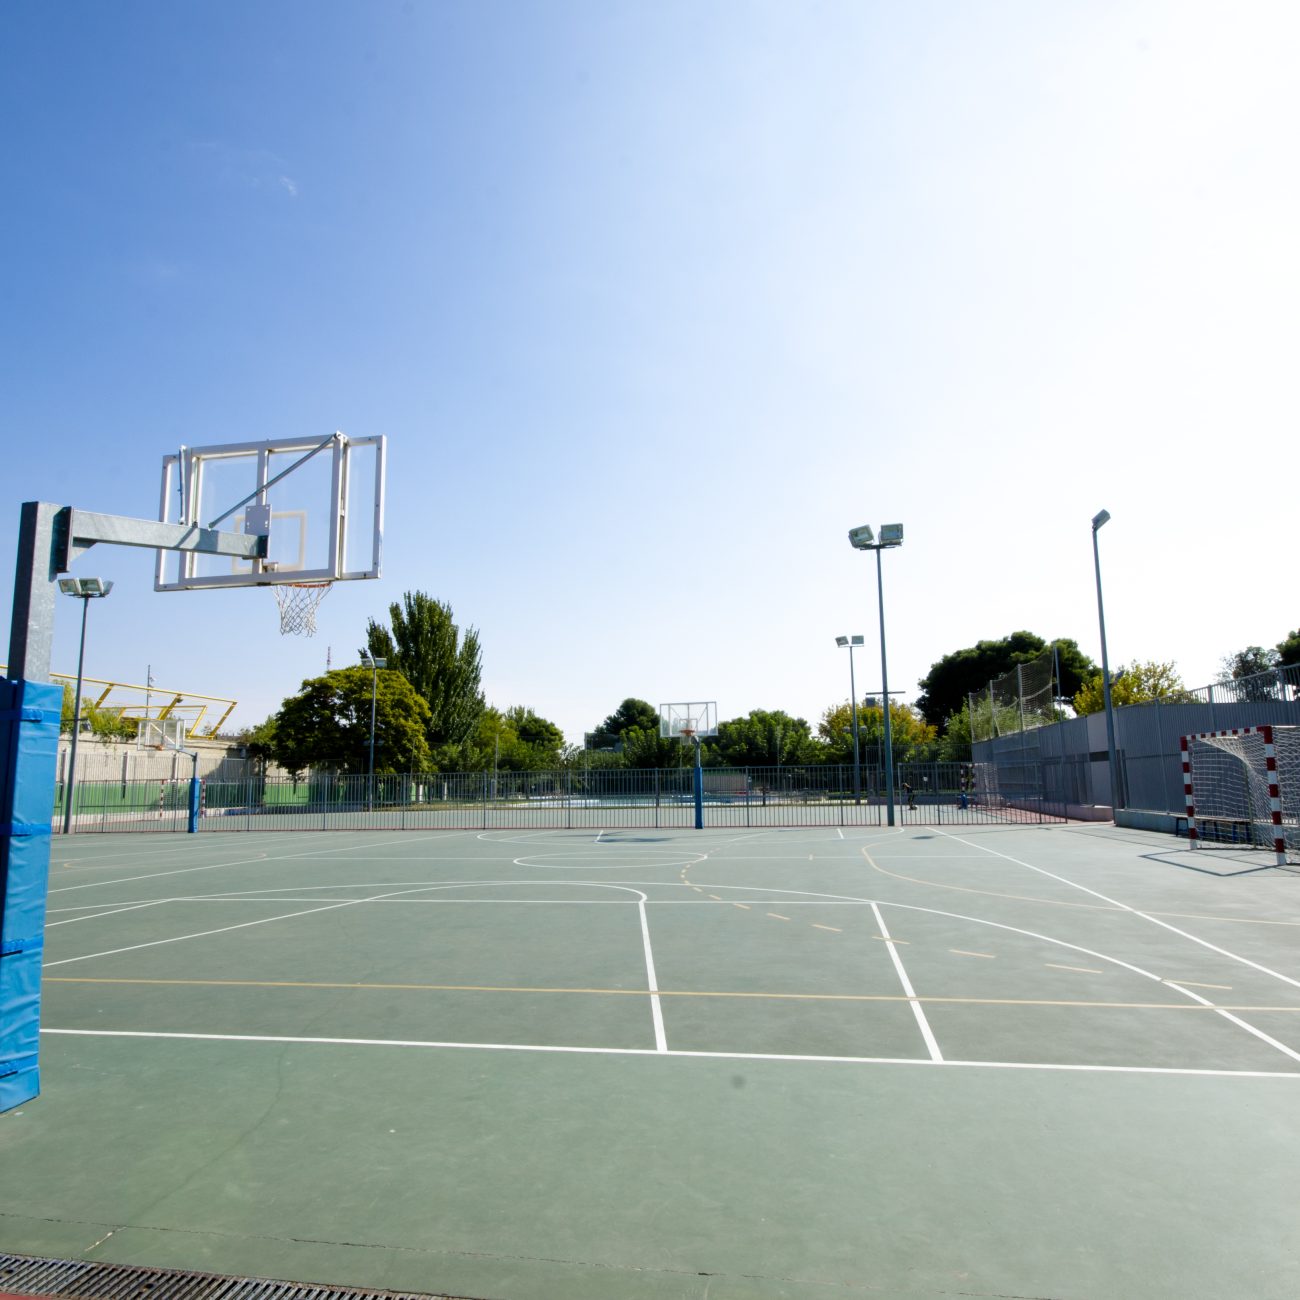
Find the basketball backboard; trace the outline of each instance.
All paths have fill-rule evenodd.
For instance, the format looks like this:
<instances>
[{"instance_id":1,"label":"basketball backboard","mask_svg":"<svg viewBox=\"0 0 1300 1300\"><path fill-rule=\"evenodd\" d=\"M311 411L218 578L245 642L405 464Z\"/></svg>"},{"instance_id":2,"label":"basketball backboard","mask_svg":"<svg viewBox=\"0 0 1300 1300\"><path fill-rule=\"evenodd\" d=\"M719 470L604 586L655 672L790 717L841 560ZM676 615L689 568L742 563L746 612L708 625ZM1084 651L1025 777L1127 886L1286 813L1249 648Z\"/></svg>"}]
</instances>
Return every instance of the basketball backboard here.
<instances>
[{"instance_id":1,"label":"basketball backboard","mask_svg":"<svg viewBox=\"0 0 1300 1300\"><path fill-rule=\"evenodd\" d=\"M659 710L661 738L695 739L717 735L717 711L716 702L704 702L661 703Z\"/></svg>"},{"instance_id":2,"label":"basketball backboard","mask_svg":"<svg viewBox=\"0 0 1300 1300\"><path fill-rule=\"evenodd\" d=\"M380 576L383 538L386 439L381 436L353 438L337 432L330 436L181 448L163 459L159 516L160 522L270 536L266 558L253 560L191 551L158 550L154 590L169 591L374 578Z\"/></svg>"}]
</instances>

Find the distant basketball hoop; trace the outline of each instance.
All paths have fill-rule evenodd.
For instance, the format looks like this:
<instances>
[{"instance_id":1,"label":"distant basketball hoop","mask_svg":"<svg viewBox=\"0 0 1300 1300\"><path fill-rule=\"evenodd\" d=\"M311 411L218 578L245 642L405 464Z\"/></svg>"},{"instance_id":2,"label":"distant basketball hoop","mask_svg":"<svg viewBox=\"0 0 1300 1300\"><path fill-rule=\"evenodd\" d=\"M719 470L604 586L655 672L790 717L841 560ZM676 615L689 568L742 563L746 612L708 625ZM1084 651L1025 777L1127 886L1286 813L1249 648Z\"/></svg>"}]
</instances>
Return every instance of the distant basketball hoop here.
<instances>
[{"instance_id":1,"label":"distant basketball hoop","mask_svg":"<svg viewBox=\"0 0 1300 1300\"><path fill-rule=\"evenodd\" d=\"M327 580L316 582L279 583L273 586L280 614L280 631L282 635L314 635L316 631L316 612L321 602L332 587L332 581Z\"/></svg>"}]
</instances>

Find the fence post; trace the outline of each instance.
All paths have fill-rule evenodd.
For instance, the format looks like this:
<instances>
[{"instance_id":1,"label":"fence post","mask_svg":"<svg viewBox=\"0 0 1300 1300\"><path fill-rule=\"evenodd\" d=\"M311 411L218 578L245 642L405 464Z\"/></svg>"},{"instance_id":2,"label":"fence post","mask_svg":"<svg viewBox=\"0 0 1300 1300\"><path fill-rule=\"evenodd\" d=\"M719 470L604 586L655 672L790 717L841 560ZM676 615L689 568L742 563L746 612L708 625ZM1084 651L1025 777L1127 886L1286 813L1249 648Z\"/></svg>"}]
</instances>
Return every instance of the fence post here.
<instances>
[{"instance_id":1,"label":"fence post","mask_svg":"<svg viewBox=\"0 0 1300 1300\"><path fill-rule=\"evenodd\" d=\"M654 825L657 830L660 825L660 783L659 768L654 769Z\"/></svg>"}]
</instances>

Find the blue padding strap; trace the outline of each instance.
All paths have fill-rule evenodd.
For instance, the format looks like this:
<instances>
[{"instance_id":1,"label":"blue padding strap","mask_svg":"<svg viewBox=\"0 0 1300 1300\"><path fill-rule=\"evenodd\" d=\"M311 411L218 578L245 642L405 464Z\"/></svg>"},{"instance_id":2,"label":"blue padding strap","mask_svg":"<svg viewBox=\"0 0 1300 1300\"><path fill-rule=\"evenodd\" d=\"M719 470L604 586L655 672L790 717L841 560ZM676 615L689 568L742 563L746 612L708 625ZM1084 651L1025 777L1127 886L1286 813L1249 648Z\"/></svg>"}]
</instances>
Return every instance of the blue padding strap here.
<instances>
[{"instance_id":1,"label":"blue padding strap","mask_svg":"<svg viewBox=\"0 0 1300 1300\"><path fill-rule=\"evenodd\" d=\"M15 721L53 722L61 719L61 713L29 706L25 706L16 709L0 710L0 721Z\"/></svg>"},{"instance_id":2,"label":"blue padding strap","mask_svg":"<svg viewBox=\"0 0 1300 1300\"><path fill-rule=\"evenodd\" d=\"M43 949L43 936L38 936L21 937L0 941L0 956L15 955L19 953L39 951Z\"/></svg>"},{"instance_id":3,"label":"blue padding strap","mask_svg":"<svg viewBox=\"0 0 1300 1300\"><path fill-rule=\"evenodd\" d=\"M52 823L27 823L17 822L6 824L0 824L0 837L32 836L52 833Z\"/></svg>"},{"instance_id":4,"label":"blue padding strap","mask_svg":"<svg viewBox=\"0 0 1300 1300\"><path fill-rule=\"evenodd\" d=\"M33 1054L0 1061L0 1077L16 1074L29 1069L35 1068L38 1062L38 1055Z\"/></svg>"}]
</instances>

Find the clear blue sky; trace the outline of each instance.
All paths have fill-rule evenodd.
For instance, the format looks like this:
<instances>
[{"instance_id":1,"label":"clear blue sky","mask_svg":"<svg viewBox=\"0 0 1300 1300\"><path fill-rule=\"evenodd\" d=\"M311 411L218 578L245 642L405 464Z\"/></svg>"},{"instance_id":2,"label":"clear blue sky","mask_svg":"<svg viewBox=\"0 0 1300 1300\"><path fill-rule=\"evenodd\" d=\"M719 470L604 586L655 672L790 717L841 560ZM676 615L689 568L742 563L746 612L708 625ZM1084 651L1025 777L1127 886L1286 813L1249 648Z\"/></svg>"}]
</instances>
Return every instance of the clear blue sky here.
<instances>
[{"instance_id":1,"label":"clear blue sky","mask_svg":"<svg viewBox=\"0 0 1300 1300\"><path fill-rule=\"evenodd\" d=\"M101 547L77 565L118 585L92 612L88 674L164 684L241 700L233 724L260 722L306 677L354 659L367 619L413 588L441 597L482 634L488 701L532 706L578 741L623 699L716 699L724 719L761 706L816 718L849 691L836 633L865 633L858 684L879 686L874 560L848 548L850 525L903 521L907 544L884 558L891 686L908 690L945 653L1022 627L1099 652L1089 519L1104 506L1114 518L1101 535L1111 661L1174 660L1189 686L1212 680L1224 655L1300 626L1293 565L1300 231L1300 6L1280 3L931 2L761 3L57 3L11 0L0 11L3 312L0 316L0 558L12 555L24 499L153 518L161 457L178 446L333 432L388 435L391 461L384 578L335 588L314 639L281 638L270 592L153 593L151 555ZM75 671L77 608L61 600L54 668ZM0 562L0 610L11 605L11 560Z\"/></svg>"}]
</instances>

